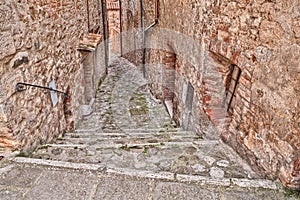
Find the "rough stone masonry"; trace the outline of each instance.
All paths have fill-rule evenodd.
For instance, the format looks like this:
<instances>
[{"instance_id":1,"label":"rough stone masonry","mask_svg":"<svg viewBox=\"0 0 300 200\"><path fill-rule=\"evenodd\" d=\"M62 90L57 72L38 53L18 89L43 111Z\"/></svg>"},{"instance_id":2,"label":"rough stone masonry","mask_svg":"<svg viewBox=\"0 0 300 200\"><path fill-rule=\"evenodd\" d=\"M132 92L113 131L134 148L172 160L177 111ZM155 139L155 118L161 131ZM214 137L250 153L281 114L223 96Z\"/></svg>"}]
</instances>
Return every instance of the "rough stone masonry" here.
<instances>
[{"instance_id":1,"label":"rough stone masonry","mask_svg":"<svg viewBox=\"0 0 300 200\"><path fill-rule=\"evenodd\" d=\"M18 1L6 0L0 0L0 124L0 146L5 150L11 150L18 149L29 150L34 148L39 144L48 142L55 138L66 130L73 129L76 122L80 117L79 106L90 103L85 101L86 90L91 87L85 81L86 70L90 75L89 79L99 79L99 76L105 74L103 65L95 67L94 60L90 60L91 54L96 56L100 53L96 49L89 51L78 51L81 41L85 44L88 39L88 33L95 33L102 34L101 4L95 0L89 0L89 5L83 0L66 0L62 1L50 0L39 1L33 0L22 0ZM17 92L15 88L18 81L47 87L53 79L58 90L68 93L68 100L58 95L58 104L53 108L49 91L28 87L22 92ZM94 70L99 75L94 75Z\"/></svg>"},{"instance_id":2,"label":"rough stone masonry","mask_svg":"<svg viewBox=\"0 0 300 200\"><path fill-rule=\"evenodd\" d=\"M300 73L299 69L300 41L300 4L298 0L276 0L272 1L258 0L153 0L149 1L123 0L121 5L121 30L133 33L123 37L123 55L134 63L142 64L154 95L169 103L171 95L171 109L177 124L187 129L191 129L206 137L215 138L221 137L258 170L271 177L279 177L286 186L300 189L300 129L299 88ZM91 95L100 74L104 74L105 70L93 60L99 53L96 47L98 42L92 42L95 46L80 52L77 48L82 40L89 48L89 32L103 34L101 7L98 0L59 0L46 0L42 1L30 0L0 0L0 145L6 149L31 149L41 143L48 142L66 130L71 129L80 117L80 105L92 105ZM69 94L70 98L66 99L60 97L57 107L52 107L49 92L29 87L23 92L16 92L15 86L17 81L46 86L54 79L56 88Z\"/></svg>"},{"instance_id":3,"label":"rough stone masonry","mask_svg":"<svg viewBox=\"0 0 300 200\"><path fill-rule=\"evenodd\" d=\"M270 177L279 177L285 185L294 188L300 188L300 126L299 91L300 69L299 65L300 51L300 3L296 0L277 0L273 1L257 0L239 0L235 1L227 0L167 0L147 1L127 0L122 2L122 29L129 32L136 28L135 34L129 34L123 40L123 55L135 63L146 64L145 72L150 82L153 94L166 101L166 91L172 89L174 94L172 102L174 116L177 123L186 128L191 129L207 137L220 137L229 144L241 155L250 162L253 167ZM171 66L175 72L174 89L166 87L173 75L169 73ZM158 3L159 22L153 26L157 7ZM176 61L169 60L168 55L175 54ZM144 46L147 50L143 56L140 50ZM144 34L145 41L138 37Z\"/></svg>"}]
</instances>

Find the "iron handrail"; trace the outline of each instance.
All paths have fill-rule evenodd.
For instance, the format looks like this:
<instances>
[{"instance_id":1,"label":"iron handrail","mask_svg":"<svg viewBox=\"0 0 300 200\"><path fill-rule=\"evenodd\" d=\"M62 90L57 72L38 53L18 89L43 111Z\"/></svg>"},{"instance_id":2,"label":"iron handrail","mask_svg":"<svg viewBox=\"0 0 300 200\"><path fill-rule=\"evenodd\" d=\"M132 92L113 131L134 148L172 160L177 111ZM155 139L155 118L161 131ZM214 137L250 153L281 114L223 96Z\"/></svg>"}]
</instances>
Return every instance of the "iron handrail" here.
<instances>
[{"instance_id":1,"label":"iron handrail","mask_svg":"<svg viewBox=\"0 0 300 200\"><path fill-rule=\"evenodd\" d=\"M46 87L37 85L31 84L20 82L19 81L16 85L16 90L19 92L21 92L25 90L24 87L25 86L35 87L37 88L49 90L55 92L56 92L63 95L64 98L68 98L68 94L64 92L54 89L50 87Z\"/></svg>"}]
</instances>

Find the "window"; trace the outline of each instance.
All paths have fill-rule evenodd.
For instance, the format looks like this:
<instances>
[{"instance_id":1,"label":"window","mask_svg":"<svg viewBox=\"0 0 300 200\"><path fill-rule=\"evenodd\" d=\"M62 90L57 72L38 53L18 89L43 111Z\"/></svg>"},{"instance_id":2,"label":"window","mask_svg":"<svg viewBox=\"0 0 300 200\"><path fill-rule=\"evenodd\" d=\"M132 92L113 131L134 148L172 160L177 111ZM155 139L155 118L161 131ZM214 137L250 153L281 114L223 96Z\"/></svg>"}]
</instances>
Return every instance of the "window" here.
<instances>
[{"instance_id":1,"label":"window","mask_svg":"<svg viewBox=\"0 0 300 200\"><path fill-rule=\"evenodd\" d=\"M238 86L239 79L241 74L241 70L238 66L234 65L230 65L230 70L228 82L226 86L226 95L224 100L223 105L227 110L229 114L232 114L236 99L236 90Z\"/></svg>"}]
</instances>

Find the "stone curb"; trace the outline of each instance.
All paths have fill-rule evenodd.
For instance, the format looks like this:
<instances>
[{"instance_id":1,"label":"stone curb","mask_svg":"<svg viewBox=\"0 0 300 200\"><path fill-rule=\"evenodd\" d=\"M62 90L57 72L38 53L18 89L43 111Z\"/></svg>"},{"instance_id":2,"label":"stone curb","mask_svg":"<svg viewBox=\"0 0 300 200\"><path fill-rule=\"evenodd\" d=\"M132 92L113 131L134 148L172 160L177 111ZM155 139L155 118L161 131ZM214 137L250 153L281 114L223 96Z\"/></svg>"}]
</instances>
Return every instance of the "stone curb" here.
<instances>
[{"instance_id":1,"label":"stone curb","mask_svg":"<svg viewBox=\"0 0 300 200\"><path fill-rule=\"evenodd\" d=\"M18 157L11 159L7 159L9 160L16 163L39 165L64 168L72 169L85 170L100 171L104 171L104 167L96 164L92 164L76 163L67 162L48 160L37 159L29 158Z\"/></svg>"},{"instance_id":2,"label":"stone curb","mask_svg":"<svg viewBox=\"0 0 300 200\"><path fill-rule=\"evenodd\" d=\"M171 181L175 181L175 178L174 173L168 172L155 172L140 170L129 169L123 168L109 168L105 171L109 174L115 174L129 176L137 177L142 178L159 179L167 180Z\"/></svg>"},{"instance_id":3,"label":"stone curb","mask_svg":"<svg viewBox=\"0 0 300 200\"><path fill-rule=\"evenodd\" d=\"M270 180L258 179L250 179L228 178L215 178L196 175L192 175L178 174L170 172L165 171L155 172L143 170L138 170L126 168L106 168L103 166L98 164L94 164L74 163L58 161L46 160L27 158L19 157L8 159L8 160L16 163L38 165L55 167L71 169L83 170L100 171L104 173L111 174L142 178L157 179L169 181L188 183L194 183L202 185L208 185L226 187L230 187L237 186L243 188L261 188L273 190L277 190L279 189L275 182ZM10 165L2 169L3 173L8 170L13 166Z\"/></svg>"},{"instance_id":4,"label":"stone curb","mask_svg":"<svg viewBox=\"0 0 300 200\"><path fill-rule=\"evenodd\" d=\"M170 172L155 172L138 170L121 168L109 168L105 171L110 174L115 174L143 178L160 179L169 181L188 182L188 183L193 182L202 185L224 186L227 187L236 185L236 186L244 188L261 188L274 190L278 190L278 188L276 184L272 181L268 180L263 180L259 179L255 180L246 179L242 179L232 178L234 179L226 178L215 178L195 175L191 175L177 174Z\"/></svg>"}]
</instances>

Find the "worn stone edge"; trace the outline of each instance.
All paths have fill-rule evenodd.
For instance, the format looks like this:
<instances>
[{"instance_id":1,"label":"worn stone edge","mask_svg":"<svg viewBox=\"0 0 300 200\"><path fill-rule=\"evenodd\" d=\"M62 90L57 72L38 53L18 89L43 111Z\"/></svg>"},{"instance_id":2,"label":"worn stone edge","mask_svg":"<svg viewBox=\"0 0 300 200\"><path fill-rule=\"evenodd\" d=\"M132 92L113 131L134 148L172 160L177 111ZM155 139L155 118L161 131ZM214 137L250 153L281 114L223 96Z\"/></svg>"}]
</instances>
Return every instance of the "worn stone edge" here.
<instances>
[{"instance_id":1,"label":"worn stone edge","mask_svg":"<svg viewBox=\"0 0 300 200\"><path fill-rule=\"evenodd\" d=\"M73 169L90 170L95 171L104 170L104 167L96 164L95 164L75 163L59 161L47 160L38 159L19 157L15 157L17 158L7 159L10 161L17 163L28 164L41 165L55 167Z\"/></svg>"},{"instance_id":2,"label":"worn stone edge","mask_svg":"<svg viewBox=\"0 0 300 200\"><path fill-rule=\"evenodd\" d=\"M196 175L192 175L178 174L170 172L163 171L157 172L148 171L144 170L138 170L126 168L106 168L100 165L96 164L73 163L69 162L57 161L36 159L30 158L17 157L15 158L7 158L11 161L16 163L40 165L56 167L72 169L90 170L95 171L100 171L105 172L109 174L114 174L135 177L144 178L165 180L170 181L176 181L180 182L187 183L193 182L202 185L211 185L227 187L232 186L237 186L243 188L261 188L275 190L279 189L275 182L270 180L258 179L252 179L230 178L215 178Z\"/></svg>"},{"instance_id":3,"label":"worn stone edge","mask_svg":"<svg viewBox=\"0 0 300 200\"><path fill-rule=\"evenodd\" d=\"M272 181L260 179L252 179L254 180L249 179L229 178L215 178L195 175L191 175L177 174L170 172L155 172L140 170L129 169L123 168L109 168L105 171L110 174L115 174L129 176L133 176L143 178L159 179L171 181L186 182L190 183L191 182L197 183L201 185L207 185L205 184L211 185L227 187L236 185L236 186L244 188L261 188L274 190L278 190L277 184Z\"/></svg>"}]
</instances>

